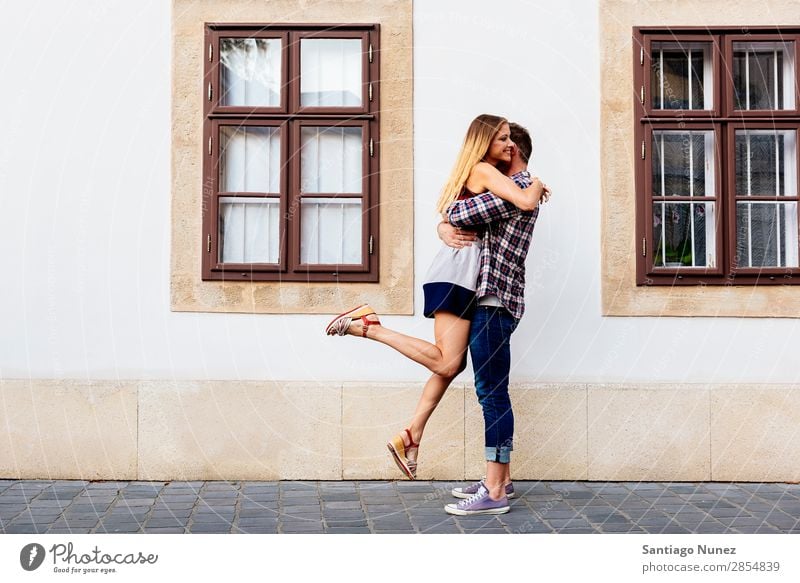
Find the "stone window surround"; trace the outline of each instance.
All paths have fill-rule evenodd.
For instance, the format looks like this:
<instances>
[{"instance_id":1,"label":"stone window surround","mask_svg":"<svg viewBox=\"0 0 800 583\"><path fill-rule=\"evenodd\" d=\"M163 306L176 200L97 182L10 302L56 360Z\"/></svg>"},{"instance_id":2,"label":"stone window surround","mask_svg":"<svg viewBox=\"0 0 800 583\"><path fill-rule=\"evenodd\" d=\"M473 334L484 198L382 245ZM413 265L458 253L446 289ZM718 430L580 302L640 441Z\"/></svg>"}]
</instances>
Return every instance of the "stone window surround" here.
<instances>
[{"instance_id":1,"label":"stone window surround","mask_svg":"<svg viewBox=\"0 0 800 583\"><path fill-rule=\"evenodd\" d=\"M414 261L410 234L413 230L413 147L412 111L409 105L413 89L412 68L412 0L380 0L367 3L333 3L317 0L304 3L301 11L294 0L278 0L268 3L254 3L248 0L173 0L172 46L172 187L171 310L176 311L299 314L338 313L345 307L366 301L385 314L413 314ZM391 140L382 141L380 149L381 185L380 235L383 241L404 241L403 246L379 245L379 283L342 283L201 281L201 261L202 207L203 53L205 23L220 23L328 23L337 22L379 24L381 28L381 108L383 135L391 135Z\"/></svg>"},{"instance_id":2,"label":"stone window surround","mask_svg":"<svg viewBox=\"0 0 800 583\"><path fill-rule=\"evenodd\" d=\"M649 287L636 285L636 259L634 170L635 164L633 78L633 27L674 27L699 26L740 27L744 30L757 26L787 26L796 21L796 4L778 0L771 0L757 6L742 0L728 2L714 1L701 4L688 0L669 2L601 0L599 8L601 87L600 152L601 174L601 254L602 314L608 316L778 317L800 317L800 307L796 288L788 286L711 286Z\"/></svg>"}]
</instances>

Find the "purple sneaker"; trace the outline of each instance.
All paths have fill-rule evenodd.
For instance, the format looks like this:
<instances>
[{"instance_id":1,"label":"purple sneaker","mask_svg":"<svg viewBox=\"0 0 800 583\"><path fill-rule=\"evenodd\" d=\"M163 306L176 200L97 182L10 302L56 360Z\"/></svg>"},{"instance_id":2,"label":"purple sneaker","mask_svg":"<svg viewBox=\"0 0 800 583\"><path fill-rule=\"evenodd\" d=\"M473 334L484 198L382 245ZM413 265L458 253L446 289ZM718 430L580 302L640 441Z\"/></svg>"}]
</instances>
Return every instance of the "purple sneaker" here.
<instances>
[{"instance_id":1,"label":"purple sneaker","mask_svg":"<svg viewBox=\"0 0 800 583\"><path fill-rule=\"evenodd\" d=\"M453 488L451 491L452 496L458 498L465 499L477 493L479 489L479 487L483 485L483 479L465 487L461 487ZM510 499L515 498L513 483L510 483L505 486L506 497Z\"/></svg>"},{"instance_id":2,"label":"purple sneaker","mask_svg":"<svg viewBox=\"0 0 800 583\"><path fill-rule=\"evenodd\" d=\"M506 495L500 500L495 501L490 498L488 490L481 483L476 493L470 497L461 501L456 504L447 504L444 509L448 514L461 515L472 515L501 514L509 512L510 508Z\"/></svg>"}]
</instances>

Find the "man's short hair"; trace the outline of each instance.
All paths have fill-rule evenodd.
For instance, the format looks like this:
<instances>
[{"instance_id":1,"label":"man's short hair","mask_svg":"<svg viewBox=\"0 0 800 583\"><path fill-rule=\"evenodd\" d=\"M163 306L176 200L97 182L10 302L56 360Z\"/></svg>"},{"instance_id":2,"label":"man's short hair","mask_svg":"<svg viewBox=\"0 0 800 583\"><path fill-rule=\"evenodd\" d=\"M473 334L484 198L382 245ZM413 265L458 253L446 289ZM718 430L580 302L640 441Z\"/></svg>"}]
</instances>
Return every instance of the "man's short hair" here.
<instances>
[{"instance_id":1,"label":"man's short hair","mask_svg":"<svg viewBox=\"0 0 800 583\"><path fill-rule=\"evenodd\" d=\"M529 162L532 151L532 143L530 135L527 129L520 125L513 122L509 124L511 140L515 143L519 150L521 156L526 163Z\"/></svg>"}]
</instances>

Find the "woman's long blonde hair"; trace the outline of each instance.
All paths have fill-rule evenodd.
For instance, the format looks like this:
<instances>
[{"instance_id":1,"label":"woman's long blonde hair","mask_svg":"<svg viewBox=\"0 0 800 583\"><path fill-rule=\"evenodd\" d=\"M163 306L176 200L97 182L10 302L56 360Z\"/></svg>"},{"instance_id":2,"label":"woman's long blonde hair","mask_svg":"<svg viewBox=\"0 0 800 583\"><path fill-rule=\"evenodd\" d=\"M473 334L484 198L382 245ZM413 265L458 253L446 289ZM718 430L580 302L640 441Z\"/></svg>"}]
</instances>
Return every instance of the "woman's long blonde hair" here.
<instances>
[{"instance_id":1,"label":"woman's long blonde hair","mask_svg":"<svg viewBox=\"0 0 800 583\"><path fill-rule=\"evenodd\" d=\"M437 203L437 212L444 213L461 193L472 169L485 156L494 137L502 125L508 122L504 117L488 114L481 114L471 122L459 154L453 169Z\"/></svg>"}]
</instances>

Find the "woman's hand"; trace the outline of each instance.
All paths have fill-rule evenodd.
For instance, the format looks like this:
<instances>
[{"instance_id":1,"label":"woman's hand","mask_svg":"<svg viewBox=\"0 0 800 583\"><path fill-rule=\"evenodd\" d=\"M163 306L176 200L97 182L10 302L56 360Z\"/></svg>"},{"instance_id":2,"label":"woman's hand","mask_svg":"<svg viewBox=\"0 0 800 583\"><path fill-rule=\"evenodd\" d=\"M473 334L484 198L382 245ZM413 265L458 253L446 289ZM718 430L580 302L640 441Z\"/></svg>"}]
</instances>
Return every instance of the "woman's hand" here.
<instances>
[{"instance_id":1,"label":"woman's hand","mask_svg":"<svg viewBox=\"0 0 800 583\"><path fill-rule=\"evenodd\" d=\"M460 229L451 225L445 221L441 221L437 227L437 232L440 239L448 246L452 248L459 249L470 246L477 238L477 234L473 231Z\"/></svg>"}]
</instances>

